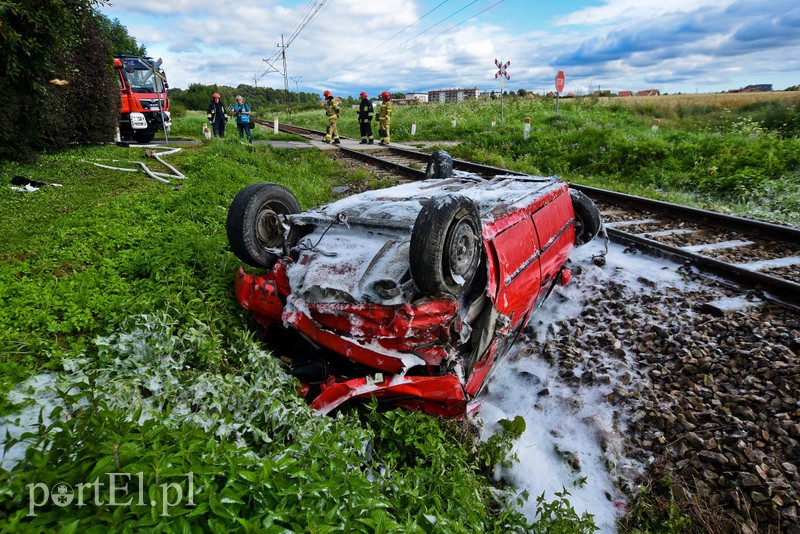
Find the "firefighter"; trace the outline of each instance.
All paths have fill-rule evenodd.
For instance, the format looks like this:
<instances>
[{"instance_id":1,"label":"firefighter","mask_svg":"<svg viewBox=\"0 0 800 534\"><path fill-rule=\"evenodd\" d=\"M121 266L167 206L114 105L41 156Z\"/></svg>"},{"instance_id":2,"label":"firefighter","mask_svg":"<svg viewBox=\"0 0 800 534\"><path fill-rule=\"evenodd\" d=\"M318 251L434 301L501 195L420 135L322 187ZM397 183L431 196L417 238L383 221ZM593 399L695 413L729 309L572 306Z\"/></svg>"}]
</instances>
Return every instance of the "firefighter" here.
<instances>
[{"instance_id":1,"label":"firefighter","mask_svg":"<svg viewBox=\"0 0 800 534\"><path fill-rule=\"evenodd\" d=\"M373 136L372 123L374 112L373 106L371 102L368 98L368 94L362 91L360 94L361 100L358 111L358 120L360 128L361 138L360 144L373 144Z\"/></svg>"},{"instance_id":2,"label":"firefighter","mask_svg":"<svg viewBox=\"0 0 800 534\"><path fill-rule=\"evenodd\" d=\"M325 109L328 120L328 124L326 130L325 142L327 143L340 144L340 140L337 126L337 122L340 112L340 99L337 97L333 97L330 91L326 90L323 94L325 101Z\"/></svg>"},{"instance_id":3,"label":"firefighter","mask_svg":"<svg viewBox=\"0 0 800 534\"><path fill-rule=\"evenodd\" d=\"M392 105L389 92L385 91L380 94L382 102L378 108L377 116L379 123L379 127L380 145L389 145L390 141L390 124L392 109Z\"/></svg>"},{"instance_id":4,"label":"firefighter","mask_svg":"<svg viewBox=\"0 0 800 534\"><path fill-rule=\"evenodd\" d=\"M221 101L221 97L219 93L214 93L212 96L212 100L207 109L207 119L215 137L224 137L225 129L228 119L225 107Z\"/></svg>"}]
</instances>

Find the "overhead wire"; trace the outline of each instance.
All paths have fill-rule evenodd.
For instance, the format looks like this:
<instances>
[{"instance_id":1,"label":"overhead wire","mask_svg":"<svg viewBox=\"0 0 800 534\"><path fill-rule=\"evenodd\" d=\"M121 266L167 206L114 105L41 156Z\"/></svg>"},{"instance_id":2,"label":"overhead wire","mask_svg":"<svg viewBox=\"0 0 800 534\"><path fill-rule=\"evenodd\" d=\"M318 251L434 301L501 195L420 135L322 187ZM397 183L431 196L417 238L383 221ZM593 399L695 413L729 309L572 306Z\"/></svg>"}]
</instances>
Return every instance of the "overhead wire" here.
<instances>
[{"instance_id":1,"label":"overhead wire","mask_svg":"<svg viewBox=\"0 0 800 534\"><path fill-rule=\"evenodd\" d=\"M295 28L281 49L275 52L270 58L263 61L270 65L278 60L284 50L293 42L315 17L330 6L329 0L310 0L306 7L295 20ZM342 72L348 67L364 58L369 56L416 24L448 2L450 0L444 0L424 14L415 21L400 30L370 50L325 76L326 79L330 79ZM401 43L397 48L403 48L409 43L439 26L481 0L473 0L464 6ZM412 50L426 43L492 9L506 0L499 0L490 6L434 35L430 40L416 44L407 50ZM379 57L374 57L363 62L362 66L373 64Z\"/></svg>"},{"instance_id":2,"label":"overhead wire","mask_svg":"<svg viewBox=\"0 0 800 534\"><path fill-rule=\"evenodd\" d=\"M430 14L449 1L450 0L445 0L424 14L415 21L397 32L372 49L357 57L348 63L340 67L338 72L346 68L367 56L371 54L396 37L418 23Z\"/></svg>"},{"instance_id":3,"label":"overhead wire","mask_svg":"<svg viewBox=\"0 0 800 534\"><path fill-rule=\"evenodd\" d=\"M321 0L315 2L316 9L314 9L313 13L309 13L303 20L301 24L297 27L285 44L284 47L288 47L294 40L302 31L315 17L325 5L328 0Z\"/></svg>"},{"instance_id":4,"label":"overhead wire","mask_svg":"<svg viewBox=\"0 0 800 534\"><path fill-rule=\"evenodd\" d=\"M473 0L473 1L454 12L408 39L399 45L397 49L402 48L409 43L450 19L456 15L478 2L480 0ZM456 24L448 27L444 30L433 36L431 40L465 23L504 2L506 0L499 0L499 1ZM363 62L362 66L372 65L379 57L374 57ZM342 72L344 67L343 67L326 76L330 78ZM408 49L411 50L425 43L419 43ZM393 36L394 37L409 27L407 27L402 30ZM440 7L441 4L435 7L431 12ZM373 51L383 45L386 42L380 44ZM431 41L429 39L426 43Z\"/></svg>"},{"instance_id":5,"label":"overhead wire","mask_svg":"<svg viewBox=\"0 0 800 534\"><path fill-rule=\"evenodd\" d=\"M473 1L448 16L435 24L427 28L421 32L402 43L401 43L400 47L402 47L409 42L423 34L426 33L435 27L443 23L462 11L466 9L472 5L478 2L480 0L473 0Z\"/></svg>"},{"instance_id":6,"label":"overhead wire","mask_svg":"<svg viewBox=\"0 0 800 534\"><path fill-rule=\"evenodd\" d=\"M296 19L292 26L294 29L287 40L279 46L277 51L267 59L263 59L256 73L256 80L264 76L269 72L266 68L263 74L259 74L263 63L267 63L270 67L274 69L273 64L280 58L282 54L289 46L320 12L327 8L326 4L329 0L310 0L304 9Z\"/></svg>"},{"instance_id":7,"label":"overhead wire","mask_svg":"<svg viewBox=\"0 0 800 534\"><path fill-rule=\"evenodd\" d=\"M483 10L452 26L442 31L431 37L432 40L441 35L449 31L453 28L458 27L472 19L478 16L502 3L506 0L499 0L499 1ZM431 41L425 41L427 42L422 43L422 42L415 45L408 50L412 50L422 45L422 44L426 44Z\"/></svg>"}]
</instances>

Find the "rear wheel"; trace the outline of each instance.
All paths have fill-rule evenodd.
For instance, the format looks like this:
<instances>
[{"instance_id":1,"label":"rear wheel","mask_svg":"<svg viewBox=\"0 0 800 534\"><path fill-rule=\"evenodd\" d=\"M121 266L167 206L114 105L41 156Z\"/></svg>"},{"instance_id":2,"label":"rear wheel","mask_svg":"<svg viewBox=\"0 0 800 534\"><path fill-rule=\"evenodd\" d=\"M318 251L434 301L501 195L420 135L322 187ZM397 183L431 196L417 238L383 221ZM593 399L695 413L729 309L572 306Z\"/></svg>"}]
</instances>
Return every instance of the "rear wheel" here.
<instances>
[{"instance_id":1,"label":"rear wheel","mask_svg":"<svg viewBox=\"0 0 800 534\"><path fill-rule=\"evenodd\" d=\"M433 198L422 208L413 226L410 248L410 267L412 278L417 287L425 294L445 293L456 296L462 295L470 288L482 256L481 224L477 206L468 198L456 195L448 195Z\"/></svg>"},{"instance_id":2,"label":"rear wheel","mask_svg":"<svg viewBox=\"0 0 800 534\"><path fill-rule=\"evenodd\" d=\"M601 217L599 211L591 199L581 192L574 189L569 189L575 215L575 246L581 246L586 244L596 237L600 230L601 226Z\"/></svg>"},{"instance_id":3,"label":"rear wheel","mask_svg":"<svg viewBox=\"0 0 800 534\"><path fill-rule=\"evenodd\" d=\"M447 152L443 150L438 150L432 153L427 164L426 173L426 179L447 179L453 177L453 164L451 155Z\"/></svg>"},{"instance_id":4,"label":"rear wheel","mask_svg":"<svg viewBox=\"0 0 800 534\"><path fill-rule=\"evenodd\" d=\"M270 183L257 183L246 187L237 194L229 208L226 226L229 243L234 253L241 261L256 267L271 268L287 247L286 236L282 216L300 212L300 205L293 193L281 185Z\"/></svg>"}]
</instances>

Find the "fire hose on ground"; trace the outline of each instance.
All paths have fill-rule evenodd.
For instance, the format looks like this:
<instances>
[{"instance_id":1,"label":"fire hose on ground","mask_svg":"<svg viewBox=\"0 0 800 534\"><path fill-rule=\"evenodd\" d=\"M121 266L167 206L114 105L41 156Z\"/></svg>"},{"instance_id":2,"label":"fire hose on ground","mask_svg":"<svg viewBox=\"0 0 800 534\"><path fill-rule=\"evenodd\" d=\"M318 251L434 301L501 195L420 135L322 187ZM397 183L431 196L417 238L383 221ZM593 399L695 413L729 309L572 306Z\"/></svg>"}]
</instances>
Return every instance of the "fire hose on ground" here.
<instances>
[{"instance_id":1,"label":"fire hose on ground","mask_svg":"<svg viewBox=\"0 0 800 534\"><path fill-rule=\"evenodd\" d=\"M107 165L96 162L91 162L96 166L107 169L128 172L138 172L141 170L150 177L161 182L169 184L172 183L166 178L181 179L186 179L186 176L160 157L175 153L181 150L181 148L172 148L147 145L129 145L133 148L146 148L144 155L155 159L172 172L171 173L155 172L149 169L145 163L136 161L129 161L127 162L138 166L138 168L129 168ZM113 162L124 162L121 160L109 160ZM155 149L166 149L160 152L156 152Z\"/></svg>"}]
</instances>

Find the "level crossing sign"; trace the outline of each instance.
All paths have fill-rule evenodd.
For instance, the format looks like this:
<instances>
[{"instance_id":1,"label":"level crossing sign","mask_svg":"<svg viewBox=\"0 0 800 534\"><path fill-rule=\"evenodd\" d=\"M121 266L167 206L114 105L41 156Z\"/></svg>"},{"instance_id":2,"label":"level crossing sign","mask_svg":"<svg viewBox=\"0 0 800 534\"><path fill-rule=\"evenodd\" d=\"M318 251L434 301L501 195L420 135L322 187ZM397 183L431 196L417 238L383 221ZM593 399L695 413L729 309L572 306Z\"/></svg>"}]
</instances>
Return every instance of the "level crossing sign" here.
<instances>
[{"instance_id":1,"label":"level crossing sign","mask_svg":"<svg viewBox=\"0 0 800 534\"><path fill-rule=\"evenodd\" d=\"M501 83L502 81L502 77L504 77L508 80L510 80L510 77L507 72L507 68L510 64L510 61L508 61L504 64L499 61L495 58L495 63L499 70L495 75L495 79L501 76Z\"/></svg>"},{"instance_id":2,"label":"level crossing sign","mask_svg":"<svg viewBox=\"0 0 800 534\"><path fill-rule=\"evenodd\" d=\"M503 95L504 91L504 77L506 80L510 80L510 77L507 71L508 66L510 65L510 61L503 63L495 58L495 65L498 67L498 71L495 75L495 79L499 78L500 82L500 91L501 113L501 124L504 124Z\"/></svg>"}]
</instances>

